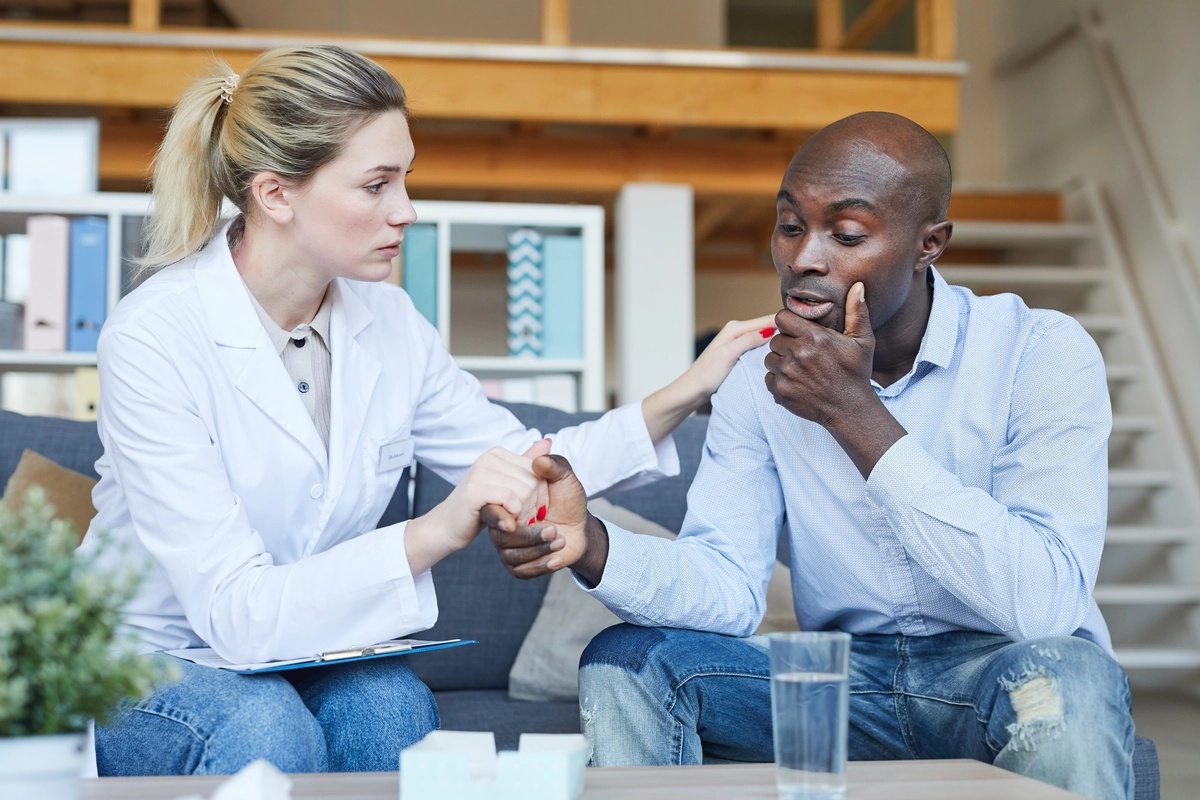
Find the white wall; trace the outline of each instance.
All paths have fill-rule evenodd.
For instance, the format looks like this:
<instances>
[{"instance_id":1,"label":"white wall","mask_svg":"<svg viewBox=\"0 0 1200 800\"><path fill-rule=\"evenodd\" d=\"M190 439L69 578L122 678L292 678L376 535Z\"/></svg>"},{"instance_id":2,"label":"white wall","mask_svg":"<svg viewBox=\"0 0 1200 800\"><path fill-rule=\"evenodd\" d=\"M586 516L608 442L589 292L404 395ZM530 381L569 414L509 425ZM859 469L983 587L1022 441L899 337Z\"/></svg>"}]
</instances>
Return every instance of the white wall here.
<instances>
[{"instance_id":1,"label":"white wall","mask_svg":"<svg viewBox=\"0 0 1200 800\"><path fill-rule=\"evenodd\" d=\"M1110 199L1121 238L1132 261L1138 291L1147 304L1156 343L1166 359L1178 398L1200 397L1200 373L1195 344L1200 338L1200 320L1192 314L1180 290L1180 281L1151 211L1083 36L1075 36L1023 70L1002 79L995 75L996 60L1037 43L1072 19L1074 3L1035 0L960 0L960 44L972 71L964 85L962 128L954 147L958 186L974 183L1020 187L1063 187L1079 177L1097 181ZM1117 57L1170 194L1194 243L1200 230L1200 171L1195 132L1200 129L1200 105L1195 101L1194 81L1200 70L1200 52L1193 40L1200 27L1200 4L1186 0L1137 3L1126 0L1096 0L1111 32ZM1194 447L1200 449L1200 404L1185 401L1182 411Z\"/></svg>"}]
</instances>

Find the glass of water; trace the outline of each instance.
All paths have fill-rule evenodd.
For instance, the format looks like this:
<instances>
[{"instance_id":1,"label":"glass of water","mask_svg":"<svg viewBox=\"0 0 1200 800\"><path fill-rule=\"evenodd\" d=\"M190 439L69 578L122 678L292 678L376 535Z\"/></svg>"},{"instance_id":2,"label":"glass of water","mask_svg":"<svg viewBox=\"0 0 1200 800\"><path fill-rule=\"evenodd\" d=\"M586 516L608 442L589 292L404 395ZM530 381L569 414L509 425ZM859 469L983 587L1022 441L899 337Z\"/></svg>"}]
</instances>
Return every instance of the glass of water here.
<instances>
[{"instance_id":1,"label":"glass of water","mask_svg":"<svg viewBox=\"0 0 1200 800\"><path fill-rule=\"evenodd\" d=\"M848 723L848 668L851 636L838 632L800 632L769 634L773 726L778 789L781 800L840 800L845 797Z\"/></svg>"}]
</instances>

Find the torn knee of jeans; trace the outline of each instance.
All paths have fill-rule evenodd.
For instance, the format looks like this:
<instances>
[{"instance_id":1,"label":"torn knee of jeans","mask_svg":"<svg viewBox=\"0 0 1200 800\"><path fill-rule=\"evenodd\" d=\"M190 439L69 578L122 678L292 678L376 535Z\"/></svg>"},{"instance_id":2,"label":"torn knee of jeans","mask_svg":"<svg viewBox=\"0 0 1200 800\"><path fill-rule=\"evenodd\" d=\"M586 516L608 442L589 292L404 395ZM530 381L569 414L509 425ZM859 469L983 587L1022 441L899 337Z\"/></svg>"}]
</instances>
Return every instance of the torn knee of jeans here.
<instances>
[{"instance_id":1,"label":"torn knee of jeans","mask_svg":"<svg viewBox=\"0 0 1200 800\"><path fill-rule=\"evenodd\" d=\"M1062 696L1054 677L1028 662L1020 676L1013 678L1001 678L999 684L1008 694L1017 720L1005 728L1011 736L1010 745L1017 750L1035 750L1038 742L1046 738L1060 738L1065 727L1065 722Z\"/></svg>"},{"instance_id":2,"label":"torn knee of jeans","mask_svg":"<svg viewBox=\"0 0 1200 800\"><path fill-rule=\"evenodd\" d=\"M594 731L596 711L592 702L586 697L582 697L580 703L580 721L581 731L587 740L589 749L588 752L588 765L594 765Z\"/></svg>"}]
</instances>

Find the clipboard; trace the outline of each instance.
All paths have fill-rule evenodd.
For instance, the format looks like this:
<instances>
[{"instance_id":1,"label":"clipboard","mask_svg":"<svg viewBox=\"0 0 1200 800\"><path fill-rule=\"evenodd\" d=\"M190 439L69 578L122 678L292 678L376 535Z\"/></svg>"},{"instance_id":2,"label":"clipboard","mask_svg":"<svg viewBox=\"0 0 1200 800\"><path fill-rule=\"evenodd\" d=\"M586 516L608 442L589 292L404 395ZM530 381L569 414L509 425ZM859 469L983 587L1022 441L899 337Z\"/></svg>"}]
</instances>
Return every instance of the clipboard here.
<instances>
[{"instance_id":1,"label":"clipboard","mask_svg":"<svg viewBox=\"0 0 1200 800\"><path fill-rule=\"evenodd\" d=\"M338 650L331 650L308 657L294 659L242 664L234 664L221 657L211 648L189 648L161 651L162 653L194 663L240 674L256 674L276 672L412 654L475 644L476 640L455 639L436 641L413 639L395 639L364 646L355 646Z\"/></svg>"}]
</instances>

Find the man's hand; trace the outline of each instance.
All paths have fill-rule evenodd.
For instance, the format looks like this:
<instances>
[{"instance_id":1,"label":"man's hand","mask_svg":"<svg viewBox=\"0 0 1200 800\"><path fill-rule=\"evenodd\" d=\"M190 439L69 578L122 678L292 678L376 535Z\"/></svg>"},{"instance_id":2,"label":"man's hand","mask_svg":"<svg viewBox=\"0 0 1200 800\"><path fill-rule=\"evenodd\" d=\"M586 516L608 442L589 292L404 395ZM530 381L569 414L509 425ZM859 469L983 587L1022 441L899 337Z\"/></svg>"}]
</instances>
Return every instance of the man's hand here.
<instances>
[{"instance_id":1,"label":"man's hand","mask_svg":"<svg viewBox=\"0 0 1200 800\"><path fill-rule=\"evenodd\" d=\"M548 498L544 519L509 530L485 510L483 517L489 528L489 535L503 562L514 577L533 578L571 566L586 580L594 585L600 581L607 558L607 532L603 525L587 512L586 495L566 458L556 455L536 457L532 466L534 474L545 482Z\"/></svg>"},{"instance_id":2,"label":"man's hand","mask_svg":"<svg viewBox=\"0 0 1200 800\"><path fill-rule=\"evenodd\" d=\"M785 309L776 314L778 333L772 340L764 362L768 371L764 382L777 403L794 414L824 426L841 445L864 477L868 477L878 459L906 432L882 404L871 384L875 343L863 285L860 281L850 288L846 299L844 333L829 329Z\"/></svg>"},{"instance_id":3,"label":"man's hand","mask_svg":"<svg viewBox=\"0 0 1200 800\"><path fill-rule=\"evenodd\" d=\"M838 421L839 414L843 414L866 394L875 395L870 383L875 342L862 283L856 283L849 290L845 305L845 332L841 333L805 319L786 308L777 313L775 322L779 332L772 340L764 362L767 368L766 385L777 403L795 414L829 428Z\"/></svg>"}]
</instances>

